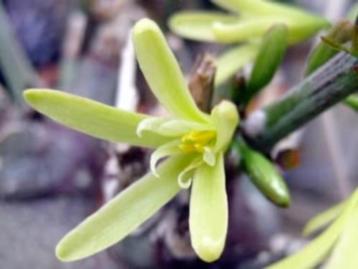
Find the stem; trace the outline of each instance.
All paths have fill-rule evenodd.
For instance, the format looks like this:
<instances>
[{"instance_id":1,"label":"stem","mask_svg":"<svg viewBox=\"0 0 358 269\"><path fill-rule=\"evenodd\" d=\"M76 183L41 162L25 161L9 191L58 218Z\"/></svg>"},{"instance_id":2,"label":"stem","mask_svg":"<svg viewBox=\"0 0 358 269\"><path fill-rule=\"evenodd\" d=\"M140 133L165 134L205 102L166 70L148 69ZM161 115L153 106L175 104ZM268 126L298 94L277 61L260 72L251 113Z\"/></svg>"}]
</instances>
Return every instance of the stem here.
<instances>
[{"instance_id":1,"label":"stem","mask_svg":"<svg viewBox=\"0 0 358 269\"><path fill-rule=\"evenodd\" d=\"M321 113L342 100L346 97L354 92L358 90L358 59L342 51L336 56L293 89L281 100L259 111L255 112L249 117L244 125L244 130L248 139L252 145L261 150L267 152L280 140L299 128L303 125L311 120Z\"/></svg>"}]
</instances>

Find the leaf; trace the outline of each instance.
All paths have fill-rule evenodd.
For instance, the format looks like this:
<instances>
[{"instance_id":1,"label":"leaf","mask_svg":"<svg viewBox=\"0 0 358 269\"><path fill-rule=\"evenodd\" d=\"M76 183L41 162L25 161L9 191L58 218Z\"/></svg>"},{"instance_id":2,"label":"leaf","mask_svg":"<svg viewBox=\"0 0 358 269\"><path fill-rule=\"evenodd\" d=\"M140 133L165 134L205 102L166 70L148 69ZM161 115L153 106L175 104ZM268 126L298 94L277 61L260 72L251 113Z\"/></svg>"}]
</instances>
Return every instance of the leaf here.
<instances>
[{"instance_id":1,"label":"leaf","mask_svg":"<svg viewBox=\"0 0 358 269\"><path fill-rule=\"evenodd\" d=\"M257 55L259 46L255 44L249 44L245 45L240 45L229 50L223 54L218 58L217 65L217 72L215 78L215 84L217 87L232 77L237 72L247 64L253 61Z\"/></svg>"},{"instance_id":2,"label":"leaf","mask_svg":"<svg viewBox=\"0 0 358 269\"><path fill-rule=\"evenodd\" d=\"M358 259L357 255L358 243L358 211L356 206L355 209L351 213L348 220L343 232L339 239L339 240L334 250L332 255L328 261L328 262L324 268L327 269L336 269L340 268L349 269L358 269Z\"/></svg>"},{"instance_id":3,"label":"leaf","mask_svg":"<svg viewBox=\"0 0 358 269\"><path fill-rule=\"evenodd\" d=\"M229 15L224 13L214 12L193 12L188 11L184 12L179 12L170 17L169 22L169 26L172 31L178 35L187 38L194 40L201 41L215 42L217 41L213 32L212 27L213 23L217 22L226 23L233 23L237 21L239 17Z\"/></svg>"},{"instance_id":4,"label":"leaf","mask_svg":"<svg viewBox=\"0 0 358 269\"><path fill-rule=\"evenodd\" d=\"M347 206L341 216L339 217L324 232L295 254L284 259L266 268L269 269L292 269L313 268L319 263L328 255L334 244L336 242L345 226L349 217L354 209L356 208L356 204L358 199L358 191L356 191L351 197L348 202Z\"/></svg>"},{"instance_id":5,"label":"leaf","mask_svg":"<svg viewBox=\"0 0 358 269\"><path fill-rule=\"evenodd\" d=\"M159 177L156 167L160 160L164 158L182 153L179 148L180 142L180 140L176 140L169 142L159 147L151 154L150 161L150 169L153 174L157 177Z\"/></svg>"},{"instance_id":6,"label":"leaf","mask_svg":"<svg viewBox=\"0 0 358 269\"><path fill-rule=\"evenodd\" d=\"M277 24L272 27L265 35L263 38L258 55L257 56L254 65L248 84L246 92L247 92L246 101L247 102L264 87L271 81L283 60L286 50L288 46L287 41L288 31L287 27L283 24Z\"/></svg>"},{"instance_id":7,"label":"leaf","mask_svg":"<svg viewBox=\"0 0 358 269\"><path fill-rule=\"evenodd\" d=\"M147 132L141 137L136 136L136 129L139 122L148 117L147 116L118 109L89 99L54 90L42 89L32 89L24 91L24 99L36 110L54 120L66 126L76 130L95 137L113 142L117 142L128 143L132 145L151 147L156 147L168 141L169 139L154 133Z\"/></svg>"},{"instance_id":8,"label":"leaf","mask_svg":"<svg viewBox=\"0 0 358 269\"><path fill-rule=\"evenodd\" d=\"M304 228L303 233L304 236L308 236L316 232L321 229L325 226L327 225L340 215L347 203L346 202L342 202L323 212L314 217L306 224Z\"/></svg>"},{"instance_id":9,"label":"leaf","mask_svg":"<svg viewBox=\"0 0 358 269\"><path fill-rule=\"evenodd\" d=\"M194 176L190 202L190 212L189 223L192 246L199 257L206 262L212 262L218 259L222 253L224 248L226 238L228 222L228 205L225 184L225 177L223 156L220 155L214 167L209 166L205 164L198 168Z\"/></svg>"},{"instance_id":10,"label":"leaf","mask_svg":"<svg viewBox=\"0 0 358 269\"><path fill-rule=\"evenodd\" d=\"M187 87L182 73L179 66L162 33L156 23L148 19L142 19L134 25L133 34L133 40L136 52L137 59L141 69L152 91L161 104L174 116L184 119L202 122L207 122L207 116L198 109Z\"/></svg>"},{"instance_id":11,"label":"leaf","mask_svg":"<svg viewBox=\"0 0 358 269\"><path fill-rule=\"evenodd\" d=\"M177 180L178 173L189 164L191 158L181 158L171 158L166 161L158 168L159 178L149 173L123 191L92 215L90 216L64 237L59 243L56 249L56 254L59 259L63 261L75 261L92 255L118 242L136 229L140 225L149 218L176 195L180 189Z\"/></svg>"}]
</instances>

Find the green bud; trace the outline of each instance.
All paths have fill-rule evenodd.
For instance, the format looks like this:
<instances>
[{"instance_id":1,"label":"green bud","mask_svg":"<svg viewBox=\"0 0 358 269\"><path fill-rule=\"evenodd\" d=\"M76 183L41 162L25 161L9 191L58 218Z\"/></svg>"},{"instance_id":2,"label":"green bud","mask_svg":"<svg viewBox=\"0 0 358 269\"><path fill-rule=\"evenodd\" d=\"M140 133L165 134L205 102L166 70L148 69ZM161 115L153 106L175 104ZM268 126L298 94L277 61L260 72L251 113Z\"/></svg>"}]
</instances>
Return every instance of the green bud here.
<instances>
[{"instance_id":1,"label":"green bud","mask_svg":"<svg viewBox=\"0 0 358 269\"><path fill-rule=\"evenodd\" d=\"M345 99L345 104L352 108L354 110L358 112L358 94L354 94Z\"/></svg>"},{"instance_id":2,"label":"green bud","mask_svg":"<svg viewBox=\"0 0 358 269\"><path fill-rule=\"evenodd\" d=\"M242 142L240 145L240 150L244 167L254 185L271 201L278 206L283 207L288 207L290 204L290 196L289 191L286 184L284 180L273 163L260 153L250 148Z\"/></svg>"},{"instance_id":3,"label":"green bud","mask_svg":"<svg viewBox=\"0 0 358 269\"><path fill-rule=\"evenodd\" d=\"M259 53L256 59L251 76L248 83L248 87L244 99L245 102L248 102L250 98L257 94L257 93L271 81L275 73L280 65L282 61L288 45L287 41L288 33L288 28L283 24L277 24L272 27L266 34L263 38Z\"/></svg>"}]
</instances>

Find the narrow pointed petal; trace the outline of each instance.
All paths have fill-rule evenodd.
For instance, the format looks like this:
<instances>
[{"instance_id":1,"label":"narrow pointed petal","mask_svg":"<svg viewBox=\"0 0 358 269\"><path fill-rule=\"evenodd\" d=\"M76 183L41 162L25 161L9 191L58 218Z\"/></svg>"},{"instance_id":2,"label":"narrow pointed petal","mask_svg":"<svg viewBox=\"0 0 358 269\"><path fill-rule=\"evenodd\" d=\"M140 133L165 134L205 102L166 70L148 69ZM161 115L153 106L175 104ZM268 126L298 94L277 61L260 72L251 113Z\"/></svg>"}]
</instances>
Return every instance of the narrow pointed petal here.
<instances>
[{"instance_id":1,"label":"narrow pointed petal","mask_svg":"<svg viewBox=\"0 0 358 269\"><path fill-rule=\"evenodd\" d=\"M356 209L356 204L358 200L358 192L356 191L349 200L346 207L343 212L341 216L339 216L337 220L334 221L332 225L315 239L308 244L304 248L293 255L278 262L266 268L268 269L292 269L313 268L323 260L330 252L334 244L337 240L341 234L351 215Z\"/></svg>"},{"instance_id":2,"label":"narrow pointed petal","mask_svg":"<svg viewBox=\"0 0 358 269\"><path fill-rule=\"evenodd\" d=\"M136 229L140 225L149 218L176 195L180 189L177 183L177 177L179 173L189 162L186 158L171 158L162 164L157 171L161 177L157 178L150 173L146 175L142 178L120 193L113 199L92 215L85 220L78 226L64 237L57 246L56 250L56 254L59 259L63 261L75 261L92 255L105 249L121 240Z\"/></svg>"},{"instance_id":3,"label":"narrow pointed petal","mask_svg":"<svg viewBox=\"0 0 358 269\"><path fill-rule=\"evenodd\" d=\"M113 142L120 142L134 145L150 147L156 147L166 142L169 139L154 133L145 133L141 138L136 135L137 124L144 119L148 117L144 115L125 111L88 99L66 93L60 91L43 89L31 89L25 91L24 96L27 102L36 110L54 120L66 126L76 130L95 137Z\"/></svg>"},{"instance_id":4,"label":"narrow pointed petal","mask_svg":"<svg viewBox=\"0 0 358 269\"><path fill-rule=\"evenodd\" d=\"M357 269L358 267L357 251L358 247L358 211L356 207L355 209L349 217L347 224L344 228L344 230L328 262L324 268L327 269L337 269L341 268L348 269Z\"/></svg>"},{"instance_id":5,"label":"narrow pointed petal","mask_svg":"<svg viewBox=\"0 0 358 269\"><path fill-rule=\"evenodd\" d=\"M303 233L304 236L308 236L318 231L323 228L331 222L340 215L346 205L346 201L341 203L340 203L325 211L312 218L305 226Z\"/></svg>"},{"instance_id":6,"label":"narrow pointed petal","mask_svg":"<svg viewBox=\"0 0 358 269\"><path fill-rule=\"evenodd\" d=\"M136 132L137 136L142 137L144 132L148 131L157 133L157 129L158 130L160 125L164 123L167 120L164 118L158 118L152 117L150 118L146 118L141 121L137 126Z\"/></svg>"},{"instance_id":7,"label":"narrow pointed petal","mask_svg":"<svg viewBox=\"0 0 358 269\"><path fill-rule=\"evenodd\" d=\"M247 64L254 61L257 55L260 47L256 44L248 44L246 45L241 45L233 48L229 50L223 54L218 58L217 65L217 72L215 78L215 84L216 86L220 85L226 81Z\"/></svg>"},{"instance_id":8,"label":"narrow pointed petal","mask_svg":"<svg viewBox=\"0 0 358 269\"><path fill-rule=\"evenodd\" d=\"M287 20L281 18L273 17L262 17L264 18L259 18L243 20L238 21L235 23L228 24L220 23L213 23L213 29L214 33L217 40L224 43L230 43L246 41L255 39L260 38L274 25L280 23L287 24Z\"/></svg>"},{"instance_id":9,"label":"narrow pointed petal","mask_svg":"<svg viewBox=\"0 0 358 269\"><path fill-rule=\"evenodd\" d=\"M181 136L193 130L200 131L209 130L213 130L214 128L212 125L208 124L202 124L195 122L185 120L175 119L173 120L169 120L160 125L158 129L158 132L164 135L169 136Z\"/></svg>"},{"instance_id":10,"label":"narrow pointed petal","mask_svg":"<svg viewBox=\"0 0 358 269\"><path fill-rule=\"evenodd\" d=\"M205 165L205 164L198 168L194 176L190 204L190 215L189 222L192 246L199 257L206 262L212 262L219 259L223 251L225 243L228 223L228 204L225 183L225 179L223 159L222 155L219 156L215 166L213 167Z\"/></svg>"},{"instance_id":11,"label":"narrow pointed petal","mask_svg":"<svg viewBox=\"0 0 358 269\"><path fill-rule=\"evenodd\" d=\"M281 3L276 3L272 1L262 0L212 0L212 2L221 7L228 10L233 12L238 13L242 16L248 16L265 17L270 16L279 17L277 16L291 18L303 22L309 22L313 24L322 25L328 26L328 22L324 18L308 12L298 7L290 5L286 5Z\"/></svg>"},{"instance_id":12,"label":"narrow pointed petal","mask_svg":"<svg viewBox=\"0 0 358 269\"><path fill-rule=\"evenodd\" d=\"M180 149L179 148L180 140L175 140L161 146L156 149L152 154L150 158L150 168L153 174L157 177L159 177L156 167L159 161L164 158L167 157L181 153Z\"/></svg>"},{"instance_id":13,"label":"narrow pointed petal","mask_svg":"<svg viewBox=\"0 0 358 269\"><path fill-rule=\"evenodd\" d=\"M179 12L170 17L169 24L170 29L175 33L185 38L200 41L215 42L217 41L213 32L212 28L213 22L229 23L233 23L237 21L237 16L230 16L229 14L216 12Z\"/></svg>"},{"instance_id":14,"label":"narrow pointed petal","mask_svg":"<svg viewBox=\"0 0 358 269\"><path fill-rule=\"evenodd\" d=\"M236 23L227 24L219 23L213 23L213 31L218 42L225 43L235 43L245 41L257 40L257 39L262 37L268 30L276 24L283 24L287 26L289 31L288 34L288 44L295 44L303 41L313 36L317 32L324 27L321 25L310 25L310 23L306 21L302 22L301 20L295 20L291 18L271 17L262 17L264 18L256 19L250 18L246 20L242 20Z\"/></svg>"},{"instance_id":15,"label":"narrow pointed petal","mask_svg":"<svg viewBox=\"0 0 358 269\"><path fill-rule=\"evenodd\" d=\"M134 25L133 36L133 40L135 47L138 62L143 73L152 91L161 104L174 116L185 119L205 122L207 119L206 115L199 110L194 101L189 91L178 63L168 45L163 34L157 25L152 21L148 19L142 19Z\"/></svg>"},{"instance_id":16,"label":"narrow pointed petal","mask_svg":"<svg viewBox=\"0 0 358 269\"><path fill-rule=\"evenodd\" d=\"M181 171L178 177L178 183L180 187L184 189L188 189L191 185L195 170L200 166L202 165L202 161L199 159L194 159L191 164L187 166L184 170Z\"/></svg>"}]
</instances>

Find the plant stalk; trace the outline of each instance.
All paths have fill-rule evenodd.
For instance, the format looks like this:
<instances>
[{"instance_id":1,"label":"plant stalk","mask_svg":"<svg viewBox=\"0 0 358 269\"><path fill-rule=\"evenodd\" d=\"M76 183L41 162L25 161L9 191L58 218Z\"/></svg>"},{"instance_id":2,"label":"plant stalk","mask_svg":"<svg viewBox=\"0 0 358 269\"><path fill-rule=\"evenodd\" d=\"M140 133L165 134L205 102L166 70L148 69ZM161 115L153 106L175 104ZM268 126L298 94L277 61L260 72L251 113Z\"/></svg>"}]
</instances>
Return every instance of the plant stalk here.
<instances>
[{"instance_id":1,"label":"plant stalk","mask_svg":"<svg viewBox=\"0 0 358 269\"><path fill-rule=\"evenodd\" d=\"M341 52L315 72L302 81L299 85L295 87L279 101L261 110L255 112L249 116L243 126L246 137L252 146L266 153L270 151L277 142L302 126L323 112L358 90L358 59L345 52Z\"/></svg>"}]
</instances>

